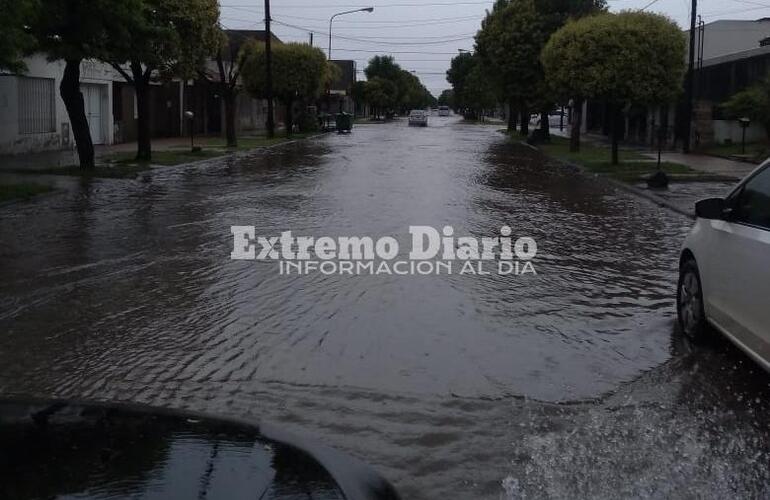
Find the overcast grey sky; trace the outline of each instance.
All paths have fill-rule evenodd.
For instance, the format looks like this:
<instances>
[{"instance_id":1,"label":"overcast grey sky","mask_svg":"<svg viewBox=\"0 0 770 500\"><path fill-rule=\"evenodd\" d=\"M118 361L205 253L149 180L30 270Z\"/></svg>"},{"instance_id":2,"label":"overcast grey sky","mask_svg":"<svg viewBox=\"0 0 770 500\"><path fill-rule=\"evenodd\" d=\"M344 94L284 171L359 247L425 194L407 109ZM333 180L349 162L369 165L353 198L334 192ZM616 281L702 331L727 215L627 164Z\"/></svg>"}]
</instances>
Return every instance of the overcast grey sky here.
<instances>
[{"instance_id":1,"label":"overcast grey sky","mask_svg":"<svg viewBox=\"0 0 770 500\"><path fill-rule=\"evenodd\" d=\"M369 58L377 54L393 55L403 68L414 72L436 96L449 85L444 78L450 59L460 51L472 49L474 35L492 1L472 0L271 0L271 16L274 20L273 31L281 40L308 42L313 31L314 45L328 50L329 17L338 12L371 6L375 7L373 13L359 12L336 17L333 24L332 59L356 59L360 79L364 79L362 72ZM699 12L707 23L720 19L756 19L770 16L770 0L699 0ZM263 29L264 0L220 0L222 8L222 23L226 28ZM668 15L684 28L689 22L690 0L609 0L610 10L638 9L649 5L648 10Z\"/></svg>"}]
</instances>

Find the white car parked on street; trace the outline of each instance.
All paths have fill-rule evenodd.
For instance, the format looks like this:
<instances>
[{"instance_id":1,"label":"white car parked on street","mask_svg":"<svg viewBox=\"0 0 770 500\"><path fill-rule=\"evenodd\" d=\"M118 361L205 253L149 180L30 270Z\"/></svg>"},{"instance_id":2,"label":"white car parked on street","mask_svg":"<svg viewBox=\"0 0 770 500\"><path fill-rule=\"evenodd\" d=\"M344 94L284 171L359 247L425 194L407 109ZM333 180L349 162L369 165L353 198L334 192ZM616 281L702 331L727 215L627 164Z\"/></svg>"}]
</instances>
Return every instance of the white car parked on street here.
<instances>
[{"instance_id":1,"label":"white car parked on street","mask_svg":"<svg viewBox=\"0 0 770 500\"><path fill-rule=\"evenodd\" d=\"M680 274L677 295L677 309L680 326L686 335L696 340L705 334L708 324L712 325L770 372L770 161L767 161L741 182L725 199L714 198L701 201L696 204L697 221L684 244L680 259Z\"/></svg>"}]
</instances>

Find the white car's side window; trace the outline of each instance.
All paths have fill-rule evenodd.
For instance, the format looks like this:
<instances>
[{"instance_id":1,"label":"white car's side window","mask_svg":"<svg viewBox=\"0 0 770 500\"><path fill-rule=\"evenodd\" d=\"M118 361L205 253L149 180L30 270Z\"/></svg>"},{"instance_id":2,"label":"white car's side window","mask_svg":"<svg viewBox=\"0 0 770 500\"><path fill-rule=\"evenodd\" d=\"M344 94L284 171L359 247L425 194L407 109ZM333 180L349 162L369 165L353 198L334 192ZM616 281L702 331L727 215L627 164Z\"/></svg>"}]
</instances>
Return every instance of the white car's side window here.
<instances>
[{"instance_id":1,"label":"white car's side window","mask_svg":"<svg viewBox=\"0 0 770 500\"><path fill-rule=\"evenodd\" d=\"M766 168L747 182L736 198L732 221L740 223L747 224L767 229L770 229L770 168Z\"/></svg>"}]
</instances>

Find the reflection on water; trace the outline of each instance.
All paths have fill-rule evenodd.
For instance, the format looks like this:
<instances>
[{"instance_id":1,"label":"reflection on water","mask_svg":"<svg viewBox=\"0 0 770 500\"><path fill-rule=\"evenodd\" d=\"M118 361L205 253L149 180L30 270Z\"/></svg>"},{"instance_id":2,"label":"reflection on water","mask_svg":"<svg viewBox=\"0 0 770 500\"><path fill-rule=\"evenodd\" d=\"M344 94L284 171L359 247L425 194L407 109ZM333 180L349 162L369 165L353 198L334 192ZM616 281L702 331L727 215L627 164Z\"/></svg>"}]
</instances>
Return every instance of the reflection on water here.
<instances>
[{"instance_id":1,"label":"reflection on water","mask_svg":"<svg viewBox=\"0 0 770 500\"><path fill-rule=\"evenodd\" d=\"M0 401L0 498L20 500L68 496L93 499L143 498L274 499L312 498L322 500L342 500L344 496L328 472L306 454L288 446L263 439L255 428L183 416L148 414L134 410L128 410L44 404L13 404Z\"/></svg>"},{"instance_id":2,"label":"reflection on water","mask_svg":"<svg viewBox=\"0 0 770 500\"><path fill-rule=\"evenodd\" d=\"M161 169L135 181L105 180L0 215L0 391L127 400L279 419L287 426L310 429L380 467L412 498L441 498L440 492L462 490L479 496L499 494L501 481L510 472L511 440L521 438L518 421L537 426L537 414L571 414L577 407L550 404L593 400L671 359L677 251L691 221L549 163L528 148L510 144L490 127L467 126L438 118L426 129L416 130L397 124L358 127L352 135L334 135L248 158L199 167ZM279 276L275 264L230 260L230 225L255 225L260 235L275 235L285 230L308 236L391 235L406 242L408 225L448 225L459 235L494 236L507 223L516 235L538 240L537 276Z\"/></svg>"}]
</instances>

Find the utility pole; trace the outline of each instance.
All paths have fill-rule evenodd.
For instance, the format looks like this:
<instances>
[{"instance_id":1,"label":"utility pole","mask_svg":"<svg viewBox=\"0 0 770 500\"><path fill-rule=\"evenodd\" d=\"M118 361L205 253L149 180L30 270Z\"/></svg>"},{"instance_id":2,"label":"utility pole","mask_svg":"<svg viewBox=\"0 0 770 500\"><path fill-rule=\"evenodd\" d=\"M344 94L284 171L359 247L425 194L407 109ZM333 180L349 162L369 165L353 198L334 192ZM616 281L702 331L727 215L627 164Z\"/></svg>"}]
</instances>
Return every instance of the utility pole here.
<instances>
[{"instance_id":1,"label":"utility pole","mask_svg":"<svg viewBox=\"0 0 770 500\"><path fill-rule=\"evenodd\" d=\"M265 20L265 32L266 36L265 45L266 67L266 86L265 91L267 102L267 111L266 130L268 139L274 137L275 130L273 104L272 74L271 31L270 24L271 20L270 11L270 0L264 0Z\"/></svg>"},{"instance_id":2,"label":"utility pole","mask_svg":"<svg viewBox=\"0 0 770 500\"><path fill-rule=\"evenodd\" d=\"M311 31L309 35L309 43L312 48L313 45L313 41L314 33Z\"/></svg>"},{"instance_id":3,"label":"utility pole","mask_svg":"<svg viewBox=\"0 0 770 500\"><path fill-rule=\"evenodd\" d=\"M687 154L690 153L690 148L692 124L693 113L694 85L695 43L696 37L697 0L692 0L691 15L691 21L689 45L688 70L686 79L683 135L683 153Z\"/></svg>"}]
</instances>

